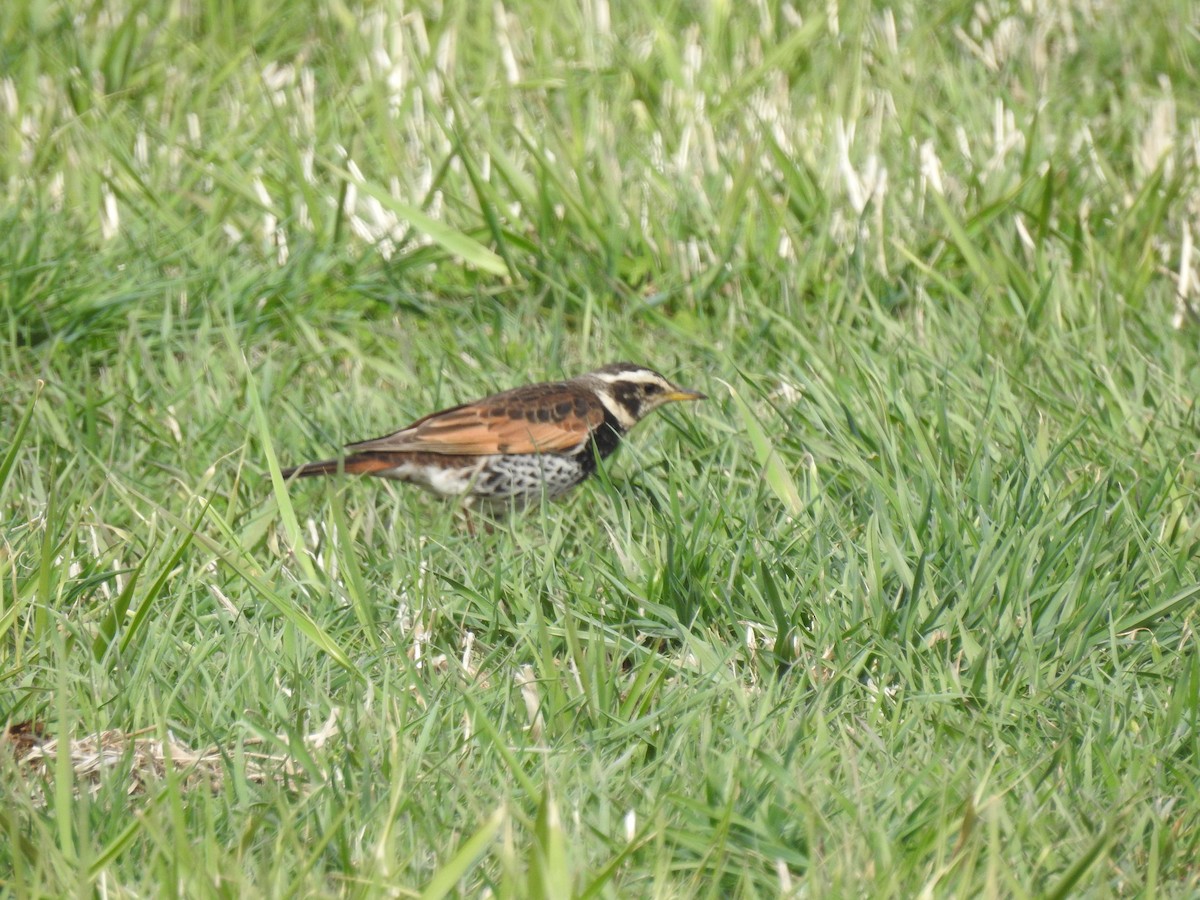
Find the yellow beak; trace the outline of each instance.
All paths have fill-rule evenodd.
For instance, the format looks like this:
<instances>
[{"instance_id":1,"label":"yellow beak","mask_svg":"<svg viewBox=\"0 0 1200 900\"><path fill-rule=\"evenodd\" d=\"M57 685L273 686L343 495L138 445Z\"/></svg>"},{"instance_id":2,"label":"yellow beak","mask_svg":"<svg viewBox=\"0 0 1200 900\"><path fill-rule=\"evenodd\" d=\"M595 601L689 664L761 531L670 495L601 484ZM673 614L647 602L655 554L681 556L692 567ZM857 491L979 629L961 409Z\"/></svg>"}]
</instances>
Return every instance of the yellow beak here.
<instances>
[{"instance_id":1,"label":"yellow beak","mask_svg":"<svg viewBox=\"0 0 1200 900\"><path fill-rule=\"evenodd\" d=\"M707 399L706 395L697 391L676 388L664 395L664 399L669 402L682 401L691 401Z\"/></svg>"}]
</instances>

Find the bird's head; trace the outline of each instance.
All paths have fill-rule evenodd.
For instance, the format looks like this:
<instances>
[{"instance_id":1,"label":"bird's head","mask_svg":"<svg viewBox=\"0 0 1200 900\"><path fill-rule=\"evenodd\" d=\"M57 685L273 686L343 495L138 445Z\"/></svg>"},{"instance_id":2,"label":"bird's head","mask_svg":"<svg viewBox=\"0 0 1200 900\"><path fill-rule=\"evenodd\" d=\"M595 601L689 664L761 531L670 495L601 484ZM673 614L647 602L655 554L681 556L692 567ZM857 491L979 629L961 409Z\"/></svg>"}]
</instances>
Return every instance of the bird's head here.
<instances>
[{"instance_id":1,"label":"bird's head","mask_svg":"<svg viewBox=\"0 0 1200 900\"><path fill-rule=\"evenodd\" d=\"M646 367L628 363L613 363L582 376L591 383L607 409L619 423L623 431L627 431L648 414L659 407L671 402L705 399L705 395L697 391L682 388L673 384L659 373Z\"/></svg>"}]
</instances>

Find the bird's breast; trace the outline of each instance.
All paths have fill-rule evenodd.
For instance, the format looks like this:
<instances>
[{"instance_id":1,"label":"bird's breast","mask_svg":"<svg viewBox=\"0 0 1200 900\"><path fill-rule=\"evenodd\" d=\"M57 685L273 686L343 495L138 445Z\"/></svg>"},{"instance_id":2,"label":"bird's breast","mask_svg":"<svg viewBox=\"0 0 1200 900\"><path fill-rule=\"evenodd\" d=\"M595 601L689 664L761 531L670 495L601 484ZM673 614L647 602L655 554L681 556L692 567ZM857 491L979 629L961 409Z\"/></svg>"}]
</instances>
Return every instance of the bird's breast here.
<instances>
[{"instance_id":1,"label":"bird's breast","mask_svg":"<svg viewBox=\"0 0 1200 900\"><path fill-rule=\"evenodd\" d=\"M615 451L619 445L624 433L619 423L613 415L606 411L604 422L592 433L590 443L590 451L587 455L604 459Z\"/></svg>"}]
</instances>

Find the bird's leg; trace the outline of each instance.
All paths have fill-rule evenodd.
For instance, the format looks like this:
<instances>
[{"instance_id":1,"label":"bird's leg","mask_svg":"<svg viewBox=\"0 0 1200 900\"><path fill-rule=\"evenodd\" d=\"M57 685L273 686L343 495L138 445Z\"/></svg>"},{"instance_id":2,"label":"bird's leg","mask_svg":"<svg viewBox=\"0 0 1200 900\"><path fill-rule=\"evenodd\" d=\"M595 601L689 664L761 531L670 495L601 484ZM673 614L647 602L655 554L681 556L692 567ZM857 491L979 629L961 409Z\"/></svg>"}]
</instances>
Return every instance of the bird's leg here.
<instances>
[{"instance_id":1,"label":"bird's leg","mask_svg":"<svg viewBox=\"0 0 1200 900\"><path fill-rule=\"evenodd\" d=\"M477 536L476 530L474 524L470 511L469 503L464 503L460 509L469 535L473 538Z\"/></svg>"}]
</instances>

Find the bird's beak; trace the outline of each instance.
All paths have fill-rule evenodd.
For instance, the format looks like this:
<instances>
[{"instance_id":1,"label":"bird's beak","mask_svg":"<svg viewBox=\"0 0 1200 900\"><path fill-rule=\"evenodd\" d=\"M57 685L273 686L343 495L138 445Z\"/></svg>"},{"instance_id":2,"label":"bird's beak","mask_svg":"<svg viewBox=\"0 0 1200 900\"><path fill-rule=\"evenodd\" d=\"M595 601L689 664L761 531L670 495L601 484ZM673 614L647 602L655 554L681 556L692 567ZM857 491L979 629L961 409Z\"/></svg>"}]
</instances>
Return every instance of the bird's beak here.
<instances>
[{"instance_id":1,"label":"bird's beak","mask_svg":"<svg viewBox=\"0 0 1200 900\"><path fill-rule=\"evenodd\" d=\"M670 392L664 395L664 399L669 402L684 401L693 401L707 399L706 395L700 392L686 389L675 388Z\"/></svg>"}]
</instances>

